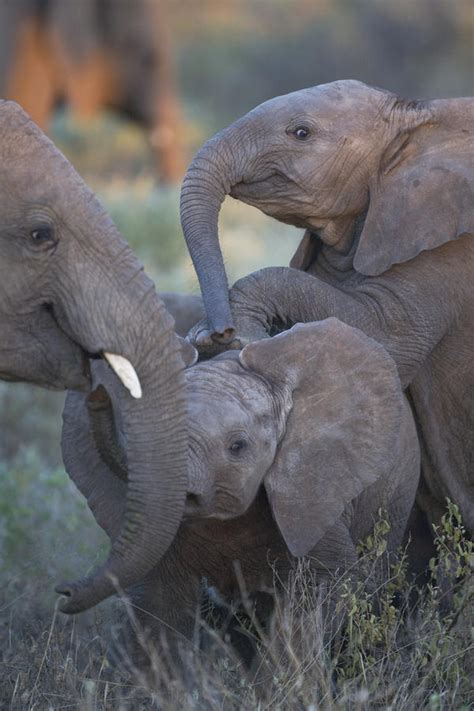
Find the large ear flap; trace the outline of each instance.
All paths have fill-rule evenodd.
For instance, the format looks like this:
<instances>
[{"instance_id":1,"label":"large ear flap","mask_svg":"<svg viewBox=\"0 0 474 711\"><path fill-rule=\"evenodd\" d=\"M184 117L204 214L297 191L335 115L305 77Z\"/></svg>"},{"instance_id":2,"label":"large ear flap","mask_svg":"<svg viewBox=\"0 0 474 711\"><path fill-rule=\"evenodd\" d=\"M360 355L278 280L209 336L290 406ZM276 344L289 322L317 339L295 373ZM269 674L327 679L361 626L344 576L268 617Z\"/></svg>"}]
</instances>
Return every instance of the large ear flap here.
<instances>
[{"instance_id":1,"label":"large ear flap","mask_svg":"<svg viewBox=\"0 0 474 711\"><path fill-rule=\"evenodd\" d=\"M422 147L417 141L416 132L408 129L399 133L388 147L384 155L377 174L369 188L370 195L369 208L354 260L354 267L360 273L371 276L379 275L395 264L405 262L417 256L421 251L433 249L468 232L474 231L474 174L472 168L474 153L467 141L472 141L472 136L447 136L436 145ZM426 132L431 128L419 129Z\"/></svg>"},{"instance_id":2,"label":"large ear flap","mask_svg":"<svg viewBox=\"0 0 474 711\"><path fill-rule=\"evenodd\" d=\"M247 345L239 355L243 366L259 373L278 388L291 389L293 405L286 422L286 431L280 442L274 462L266 476L264 483L275 519L291 553L298 556L307 554L341 515L350 502L380 477L387 475L394 465L401 425L403 398L395 364L383 347L357 329L348 326L333 317L324 321L297 325L283 334Z\"/></svg>"}]
</instances>

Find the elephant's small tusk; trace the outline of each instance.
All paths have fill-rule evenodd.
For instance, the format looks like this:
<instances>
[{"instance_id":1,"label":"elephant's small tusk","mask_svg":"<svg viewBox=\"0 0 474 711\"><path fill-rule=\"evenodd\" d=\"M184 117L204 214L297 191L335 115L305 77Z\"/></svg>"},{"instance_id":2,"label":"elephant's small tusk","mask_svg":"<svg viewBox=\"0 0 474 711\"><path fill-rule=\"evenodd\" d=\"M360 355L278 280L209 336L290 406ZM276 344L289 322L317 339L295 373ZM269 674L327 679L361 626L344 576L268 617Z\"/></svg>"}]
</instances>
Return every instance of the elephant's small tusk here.
<instances>
[{"instance_id":1,"label":"elephant's small tusk","mask_svg":"<svg viewBox=\"0 0 474 711\"><path fill-rule=\"evenodd\" d=\"M140 399L142 396L142 388L137 374L133 366L127 359L122 356L106 352L102 354L124 386L130 393L133 398Z\"/></svg>"}]
</instances>

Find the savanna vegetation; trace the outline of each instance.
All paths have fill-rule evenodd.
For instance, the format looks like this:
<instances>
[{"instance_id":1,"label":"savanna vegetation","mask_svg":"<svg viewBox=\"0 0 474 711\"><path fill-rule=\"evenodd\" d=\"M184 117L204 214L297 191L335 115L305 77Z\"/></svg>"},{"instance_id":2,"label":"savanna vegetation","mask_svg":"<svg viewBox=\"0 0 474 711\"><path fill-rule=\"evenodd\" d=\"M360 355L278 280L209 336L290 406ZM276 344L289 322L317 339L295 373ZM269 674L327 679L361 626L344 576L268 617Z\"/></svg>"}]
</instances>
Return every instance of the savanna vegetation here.
<instances>
[{"instance_id":1,"label":"savanna vegetation","mask_svg":"<svg viewBox=\"0 0 474 711\"><path fill-rule=\"evenodd\" d=\"M405 554L382 566L387 526L382 512L372 537L359 547L368 585L362 587L347 578L333 580L347 623L330 629L321 616L324 598L334 590L317 590L303 564L296 567L285 598L278 598L273 630L264 631L249 623L253 611L250 603L243 617L250 636L259 637L259 657L254 669L248 672L204 616L202 622L207 640L204 650L183 644L184 676L170 670L166 648L154 650L142 634L143 648L152 660L148 675L135 668L114 668L106 654L111 645L120 658L119 615L134 615L124 600L113 600L73 619L57 613L54 583L90 570L105 555L107 540L63 470L59 445L63 396L23 385L0 384L0 707L15 709L261 709L394 709L467 710L474 704L474 617L473 546L467 541L456 507L451 505L437 536L437 554L420 590L408 578ZM355 77L412 96L472 94L474 12L469 0L348 1L237 0L176 3L170 2L189 153L211 134L267 97L337 78ZM198 293L197 281L182 238L178 214L179 187L157 188L144 131L109 114L85 126L59 110L49 133L101 197L160 289ZM299 239L298 232L228 199L221 214L222 244L231 281L263 265L286 265Z\"/></svg>"}]
</instances>

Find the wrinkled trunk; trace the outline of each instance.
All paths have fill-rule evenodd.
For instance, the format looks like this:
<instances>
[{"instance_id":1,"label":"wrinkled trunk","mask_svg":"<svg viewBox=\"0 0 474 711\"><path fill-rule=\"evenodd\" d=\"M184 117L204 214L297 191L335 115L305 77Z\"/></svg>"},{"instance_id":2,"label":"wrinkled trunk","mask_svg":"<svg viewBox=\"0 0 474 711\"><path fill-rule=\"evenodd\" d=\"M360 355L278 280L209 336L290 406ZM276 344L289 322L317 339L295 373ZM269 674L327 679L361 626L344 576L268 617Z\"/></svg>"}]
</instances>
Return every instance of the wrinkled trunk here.
<instances>
[{"instance_id":1,"label":"wrinkled trunk","mask_svg":"<svg viewBox=\"0 0 474 711\"><path fill-rule=\"evenodd\" d=\"M132 364L138 376L143 395L137 400L117 381L117 394L128 464L127 498L120 534L115 538L107 561L83 580L58 586L57 590L68 598L61 609L66 613L75 613L93 606L115 592L141 580L160 559L172 541L181 520L186 490L186 446L184 384L184 368L178 339L174 332L173 322L157 295L152 284L131 252L115 234L113 256L104 253L103 269L95 277L94 285L71 285L71 274L67 278L68 291L74 294L74 300L65 300L65 283L57 287L64 299L55 309L55 315L62 328L91 353L107 352L124 357Z\"/></svg>"},{"instance_id":2,"label":"wrinkled trunk","mask_svg":"<svg viewBox=\"0 0 474 711\"><path fill-rule=\"evenodd\" d=\"M18 284L8 280L7 300L11 316L30 337L43 335L40 356L35 362L48 361L43 349L51 344L51 381L57 386L88 387L88 379L81 368L88 355L105 356L129 389L116 387L128 461L128 476L126 502L120 530L114 538L107 562L85 579L59 588L69 598L63 608L66 612L77 612L93 605L116 591L115 583L122 588L143 579L168 548L179 525L185 500L187 448L185 423L184 368L178 337L174 333L173 322L156 293L154 286L97 199L63 156L18 106L0 102L1 173L0 178L3 228L2 247L18 232L12 275L18 274ZM33 253L26 245L26 236L44 228L43 219L47 224L47 251ZM37 313L40 330L31 328L32 315ZM70 363L61 368L57 357L70 358ZM38 369L33 362L31 379L36 382ZM11 346L18 350L18 336ZM85 452L78 451L76 457L85 457Z\"/></svg>"},{"instance_id":3,"label":"wrinkled trunk","mask_svg":"<svg viewBox=\"0 0 474 711\"><path fill-rule=\"evenodd\" d=\"M87 396L87 408L89 413L91 428L91 432L97 452L110 471L123 481L128 481L127 465L127 459L126 454L118 440L112 403L106 389L105 389L102 384Z\"/></svg>"},{"instance_id":4,"label":"wrinkled trunk","mask_svg":"<svg viewBox=\"0 0 474 711\"><path fill-rule=\"evenodd\" d=\"M237 157L230 149L232 144L232 134L230 129L226 129L206 143L196 155L188 169L183 184L181 194L181 221L185 239L199 279L210 331L214 339L224 342L231 340L235 331L230 310L228 292L228 284L218 236L218 217L221 205L232 186L241 180L242 174Z\"/></svg>"}]
</instances>

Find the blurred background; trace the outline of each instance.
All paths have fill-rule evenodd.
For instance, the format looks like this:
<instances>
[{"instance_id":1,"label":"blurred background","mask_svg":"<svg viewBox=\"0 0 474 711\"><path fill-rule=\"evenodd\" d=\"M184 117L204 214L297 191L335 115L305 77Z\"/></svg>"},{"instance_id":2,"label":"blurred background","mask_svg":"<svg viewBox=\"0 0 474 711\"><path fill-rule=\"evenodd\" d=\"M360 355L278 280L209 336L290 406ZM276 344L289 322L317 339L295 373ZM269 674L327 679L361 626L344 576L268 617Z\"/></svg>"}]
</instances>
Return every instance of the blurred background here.
<instances>
[{"instance_id":1,"label":"blurred background","mask_svg":"<svg viewBox=\"0 0 474 711\"><path fill-rule=\"evenodd\" d=\"M167 0L0 0L0 97L16 99L46 131L97 192L160 289L199 293L197 282L185 249L178 218L179 182L189 158L205 139L257 104L273 96L341 78L356 78L412 98L474 94L474 5L472 0ZM14 615L27 603L29 611L54 608L53 583L62 577L81 574L101 556L106 541L62 470L59 445L63 396L31 388L0 383L0 632L8 630L10 643ZM287 264L301 235L228 198L221 213L222 239L230 280L266 265Z\"/></svg>"}]
</instances>

